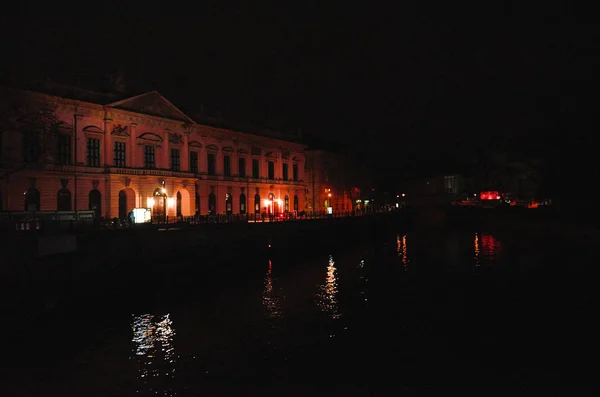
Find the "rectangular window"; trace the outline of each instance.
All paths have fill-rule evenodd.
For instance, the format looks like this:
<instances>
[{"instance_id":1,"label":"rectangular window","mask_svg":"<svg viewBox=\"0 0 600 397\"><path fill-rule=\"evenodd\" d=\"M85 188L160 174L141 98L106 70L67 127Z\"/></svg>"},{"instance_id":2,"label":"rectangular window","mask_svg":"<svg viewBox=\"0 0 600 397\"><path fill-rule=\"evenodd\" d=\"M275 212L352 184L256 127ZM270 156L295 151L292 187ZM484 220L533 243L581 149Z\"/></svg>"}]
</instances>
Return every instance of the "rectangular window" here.
<instances>
[{"instance_id":1,"label":"rectangular window","mask_svg":"<svg viewBox=\"0 0 600 397\"><path fill-rule=\"evenodd\" d=\"M26 162L35 162L39 160L41 155L41 149L40 142L38 136L32 132L25 132L23 136L23 143L22 147L23 151L23 160Z\"/></svg>"},{"instance_id":2,"label":"rectangular window","mask_svg":"<svg viewBox=\"0 0 600 397\"><path fill-rule=\"evenodd\" d=\"M260 178L259 171L259 160L257 159L252 159L252 177L257 179Z\"/></svg>"},{"instance_id":3,"label":"rectangular window","mask_svg":"<svg viewBox=\"0 0 600 397\"><path fill-rule=\"evenodd\" d=\"M288 163L283 163L282 170L282 176L283 180L287 181L288 179L288 170L289 166Z\"/></svg>"},{"instance_id":4,"label":"rectangular window","mask_svg":"<svg viewBox=\"0 0 600 397\"><path fill-rule=\"evenodd\" d=\"M100 139L88 138L87 145L87 165L93 167L100 167Z\"/></svg>"},{"instance_id":5,"label":"rectangular window","mask_svg":"<svg viewBox=\"0 0 600 397\"><path fill-rule=\"evenodd\" d=\"M116 141L118 142L114 142L114 165L117 167L126 167L126 143L124 142L120 142Z\"/></svg>"},{"instance_id":6,"label":"rectangular window","mask_svg":"<svg viewBox=\"0 0 600 397\"><path fill-rule=\"evenodd\" d=\"M212 153L208 153L207 155L208 169L208 175L215 175L216 173L216 154Z\"/></svg>"},{"instance_id":7,"label":"rectangular window","mask_svg":"<svg viewBox=\"0 0 600 397\"><path fill-rule=\"evenodd\" d=\"M224 158L224 176L231 176L231 156L227 155L225 155Z\"/></svg>"},{"instance_id":8,"label":"rectangular window","mask_svg":"<svg viewBox=\"0 0 600 397\"><path fill-rule=\"evenodd\" d=\"M71 135L60 134L58 138L58 151L56 160L60 164L71 164Z\"/></svg>"},{"instance_id":9,"label":"rectangular window","mask_svg":"<svg viewBox=\"0 0 600 397\"><path fill-rule=\"evenodd\" d=\"M298 166L297 164L293 164L293 181L298 181Z\"/></svg>"},{"instance_id":10,"label":"rectangular window","mask_svg":"<svg viewBox=\"0 0 600 397\"><path fill-rule=\"evenodd\" d=\"M145 146L144 147L144 168L151 169L155 168L155 147L151 145L147 145Z\"/></svg>"},{"instance_id":11,"label":"rectangular window","mask_svg":"<svg viewBox=\"0 0 600 397\"><path fill-rule=\"evenodd\" d=\"M268 179L275 179L274 172L274 162L272 161L268 161Z\"/></svg>"},{"instance_id":12,"label":"rectangular window","mask_svg":"<svg viewBox=\"0 0 600 397\"><path fill-rule=\"evenodd\" d=\"M180 150L178 149L173 148L172 150L171 148L171 170L174 171L179 171L180 169Z\"/></svg>"},{"instance_id":13,"label":"rectangular window","mask_svg":"<svg viewBox=\"0 0 600 397\"><path fill-rule=\"evenodd\" d=\"M241 157L238 160L238 173L239 177L246 177L246 165L245 158Z\"/></svg>"},{"instance_id":14,"label":"rectangular window","mask_svg":"<svg viewBox=\"0 0 600 397\"><path fill-rule=\"evenodd\" d=\"M189 166L190 172L194 173L198 173L198 163L199 165L198 158L198 152L194 151L191 151L189 154L189 159L190 163Z\"/></svg>"}]
</instances>

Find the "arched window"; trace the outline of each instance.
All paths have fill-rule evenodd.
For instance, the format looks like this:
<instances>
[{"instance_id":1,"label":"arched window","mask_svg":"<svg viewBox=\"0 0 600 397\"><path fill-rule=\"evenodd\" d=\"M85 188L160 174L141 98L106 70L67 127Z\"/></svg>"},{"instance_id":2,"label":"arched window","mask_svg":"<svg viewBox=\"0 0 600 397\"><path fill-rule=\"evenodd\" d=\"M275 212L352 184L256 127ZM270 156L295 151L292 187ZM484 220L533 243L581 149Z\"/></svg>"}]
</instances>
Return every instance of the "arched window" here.
<instances>
[{"instance_id":1,"label":"arched window","mask_svg":"<svg viewBox=\"0 0 600 397\"><path fill-rule=\"evenodd\" d=\"M89 210L91 210L95 212L95 217L100 219L101 215L101 194L99 190L95 189L94 189L90 191L89 196Z\"/></svg>"},{"instance_id":2,"label":"arched window","mask_svg":"<svg viewBox=\"0 0 600 397\"><path fill-rule=\"evenodd\" d=\"M289 196L287 195L285 195L284 206L284 210L285 212L289 212L290 211L289 200Z\"/></svg>"},{"instance_id":3,"label":"arched window","mask_svg":"<svg viewBox=\"0 0 600 397\"><path fill-rule=\"evenodd\" d=\"M254 197L254 212L256 213L260 213L260 196L261 195L257 194Z\"/></svg>"},{"instance_id":4,"label":"arched window","mask_svg":"<svg viewBox=\"0 0 600 397\"><path fill-rule=\"evenodd\" d=\"M240 214L246 214L246 198L245 194L241 193L239 197L240 204Z\"/></svg>"},{"instance_id":5,"label":"arched window","mask_svg":"<svg viewBox=\"0 0 600 397\"><path fill-rule=\"evenodd\" d=\"M294 195L294 200L293 198L294 202L293 204L294 208L294 211L298 211L299 209L299 203L298 196L296 195Z\"/></svg>"},{"instance_id":6,"label":"arched window","mask_svg":"<svg viewBox=\"0 0 600 397\"><path fill-rule=\"evenodd\" d=\"M40 194L37 189L32 187L27 190L25 194L24 207L24 211L40 211Z\"/></svg>"},{"instance_id":7,"label":"arched window","mask_svg":"<svg viewBox=\"0 0 600 397\"><path fill-rule=\"evenodd\" d=\"M57 196L57 210L60 211L71 211L72 207L71 193L68 189L64 188L63 188L58 191Z\"/></svg>"},{"instance_id":8,"label":"arched window","mask_svg":"<svg viewBox=\"0 0 600 397\"><path fill-rule=\"evenodd\" d=\"M214 193L210 193L209 196L209 215L215 215L216 211L216 197Z\"/></svg>"},{"instance_id":9,"label":"arched window","mask_svg":"<svg viewBox=\"0 0 600 397\"><path fill-rule=\"evenodd\" d=\"M226 205L226 214L228 215L232 214L232 195L228 193L227 192L225 197Z\"/></svg>"},{"instance_id":10,"label":"arched window","mask_svg":"<svg viewBox=\"0 0 600 397\"><path fill-rule=\"evenodd\" d=\"M178 216L178 217L182 215L182 197L180 192L178 191L176 195L176 216Z\"/></svg>"}]
</instances>

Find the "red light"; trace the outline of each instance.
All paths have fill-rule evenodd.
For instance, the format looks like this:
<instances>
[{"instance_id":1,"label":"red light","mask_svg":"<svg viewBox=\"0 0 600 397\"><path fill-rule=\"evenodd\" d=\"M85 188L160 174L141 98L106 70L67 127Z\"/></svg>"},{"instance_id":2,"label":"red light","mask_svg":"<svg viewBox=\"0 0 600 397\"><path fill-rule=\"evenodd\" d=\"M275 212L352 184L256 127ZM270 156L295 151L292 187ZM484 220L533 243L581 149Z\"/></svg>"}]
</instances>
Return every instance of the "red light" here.
<instances>
[{"instance_id":1,"label":"red light","mask_svg":"<svg viewBox=\"0 0 600 397\"><path fill-rule=\"evenodd\" d=\"M500 195L498 191L486 191L480 193L480 199L483 200L493 200L500 199Z\"/></svg>"}]
</instances>

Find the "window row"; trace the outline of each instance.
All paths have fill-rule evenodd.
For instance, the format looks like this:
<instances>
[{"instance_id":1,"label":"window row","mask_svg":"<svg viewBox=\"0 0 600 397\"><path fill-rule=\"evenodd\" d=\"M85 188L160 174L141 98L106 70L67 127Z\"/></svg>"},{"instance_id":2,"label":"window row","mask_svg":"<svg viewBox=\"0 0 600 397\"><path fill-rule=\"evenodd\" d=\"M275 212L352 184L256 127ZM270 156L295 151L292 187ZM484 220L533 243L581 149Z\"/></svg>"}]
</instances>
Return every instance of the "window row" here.
<instances>
[{"instance_id":1,"label":"window row","mask_svg":"<svg viewBox=\"0 0 600 397\"><path fill-rule=\"evenodd\" d=\"M60 164L72 164L72 144L70 135L59 135L58 140L58 147L56 153L56 161ZM86 166L101 167L101 139L88 138L86 148ZM127 161L127 142L118 141L113 143L113 151L114 167L126 167ZM260 178L260 164L258 159L252 159L251 175L247 175L246 157L239 157L237 176L244 177ZM31 162L38 160L41 153L39 142L26 139L24 143L24 161ZM156 147L151 145L145 145L143 149L143 167L150 169L156 168ZM289 163L283 162L281 172L281 180L299 181L298 164L292 164L292 176L289 172ZM181 171L181 150L173 147L170 151L170 169L174 171ZM199 173L199 157L197 151L189 151L189 171L195 173ZM207 156L207 169L208 175L216 175L217 155L209 152ZM228 155L223 155L223 176L232 176L232 157ZM267 179L275 179L275 162L267 161Z\"/></svg>"}]
</instances>

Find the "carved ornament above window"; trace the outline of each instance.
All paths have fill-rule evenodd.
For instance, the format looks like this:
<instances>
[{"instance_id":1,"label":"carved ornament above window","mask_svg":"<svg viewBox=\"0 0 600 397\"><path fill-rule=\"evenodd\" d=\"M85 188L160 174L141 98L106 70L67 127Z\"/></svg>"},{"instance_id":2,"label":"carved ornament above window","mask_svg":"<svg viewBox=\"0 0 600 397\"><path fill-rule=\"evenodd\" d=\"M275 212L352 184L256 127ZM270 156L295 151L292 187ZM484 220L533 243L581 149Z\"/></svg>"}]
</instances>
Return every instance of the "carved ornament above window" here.
<instances>
[{"instance_id":1,"label":"carved ornament above window","mask_svg":"<svg viewBox=\"0 0 600 397\"><path fill-rule=\"evenodd\" d=\"M183 144L183 138L181 134L171 133L169 133L169 143L176 144Z\"/></svg>"},{"instance_id":2,"label":"carved ornament above window","mask_svg":"<svg viewBox=\"0 0 600 397\"><path fill-rule=\"evenodd\" d=\"M202 148L203 146L200 142L196 141L191 141L190 143L189 141L189 146L192 147L198 148Z\"/></svg>"},{"instance_id":3,"label":"carved ornament above window","mask_svg":"<svg viewBox=\"0 0 600 397\"><path fill-rule=\"evenodd\" d=\"M113 135L127 137L130 135L128 131L128 127L120 124L116 124L118 125L114 125L111 134Z\"/></svg>"}]
</instances>

